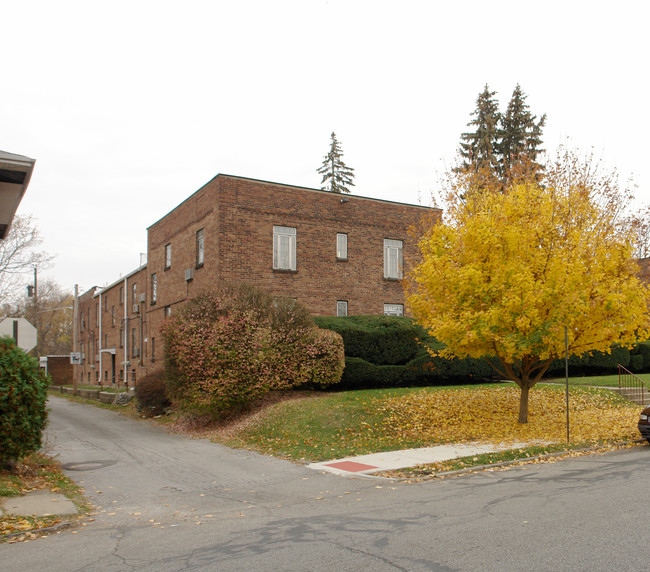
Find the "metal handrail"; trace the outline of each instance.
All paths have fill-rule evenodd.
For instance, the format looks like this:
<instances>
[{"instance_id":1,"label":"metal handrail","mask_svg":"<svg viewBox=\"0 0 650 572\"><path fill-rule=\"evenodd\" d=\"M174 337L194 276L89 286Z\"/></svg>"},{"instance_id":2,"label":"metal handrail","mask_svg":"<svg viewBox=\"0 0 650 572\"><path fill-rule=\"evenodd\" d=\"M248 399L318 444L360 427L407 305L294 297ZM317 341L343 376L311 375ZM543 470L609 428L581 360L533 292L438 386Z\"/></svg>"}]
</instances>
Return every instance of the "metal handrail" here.
<instances>
[{"instance_id":1,"label":"metal handrail","mask_svg":"<svg viewBox=\"0 0 650 572\"><path fill-rule=\"evenodd\" d=\"M643 380L619 364L618 363L619 379L619 391L624 389L626 392L630 392L636 398L640 398L641 404L645 408L644 398L645 400L645 386Z\"/></svg>"}]
</instances>

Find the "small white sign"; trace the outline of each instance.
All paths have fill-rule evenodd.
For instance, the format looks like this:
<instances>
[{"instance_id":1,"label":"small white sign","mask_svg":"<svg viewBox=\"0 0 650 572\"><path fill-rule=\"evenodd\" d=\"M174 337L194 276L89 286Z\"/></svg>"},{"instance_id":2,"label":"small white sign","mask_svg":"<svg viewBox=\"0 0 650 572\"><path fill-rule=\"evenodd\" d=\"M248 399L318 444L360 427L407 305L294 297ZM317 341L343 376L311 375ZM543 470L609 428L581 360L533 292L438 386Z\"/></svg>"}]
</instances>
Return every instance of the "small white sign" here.
<instances>
[{"instance_id":1,"label":"small white sign","mask_svg":"<svg viewBox=\"0 0 650 572\"><path fill-rule=\"evenodd\" d=\"M81 353L79 352L71 352L70 355L70 363L73 365L80 365L81 363Z\"/></svg>"}]
</instances>

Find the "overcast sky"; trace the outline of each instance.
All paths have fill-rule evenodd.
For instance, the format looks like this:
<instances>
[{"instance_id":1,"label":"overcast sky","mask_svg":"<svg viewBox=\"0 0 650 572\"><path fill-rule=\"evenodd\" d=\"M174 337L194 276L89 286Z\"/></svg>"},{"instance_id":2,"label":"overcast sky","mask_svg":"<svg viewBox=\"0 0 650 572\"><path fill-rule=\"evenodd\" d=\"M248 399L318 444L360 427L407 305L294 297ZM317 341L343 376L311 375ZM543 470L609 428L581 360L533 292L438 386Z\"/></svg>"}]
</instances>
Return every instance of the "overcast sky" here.
<instances>
[{"instance_id":1,"label":"overcast sky","mask_svg":"<svg viewBox=\"0 0 650 572\"><path fill-rule=\"evenodd\" d=\"M648 21L643 1L464 1L460 2L319 0L281 1L210 0L19 1L2 5L0 119L0 149L37 159L32 181L17 213L33 215L43 236L45 250L57 255L52 269L38 274L56 279L66 289L106 285L138 267L140 252L146 252L146 229L219 172L319 189L320 177L316 172L328 150L330 132L336 131L347 164L356 171L354 194L429 206L439 176L452 161L482 87L488 82L504 110L517 83L522 86L533 114L548 114L543 143L551 151L564 141L585 153L592 149L626 179L633 175L640 203L650 202L648 83Z\"/></svg>"}]
</instances>

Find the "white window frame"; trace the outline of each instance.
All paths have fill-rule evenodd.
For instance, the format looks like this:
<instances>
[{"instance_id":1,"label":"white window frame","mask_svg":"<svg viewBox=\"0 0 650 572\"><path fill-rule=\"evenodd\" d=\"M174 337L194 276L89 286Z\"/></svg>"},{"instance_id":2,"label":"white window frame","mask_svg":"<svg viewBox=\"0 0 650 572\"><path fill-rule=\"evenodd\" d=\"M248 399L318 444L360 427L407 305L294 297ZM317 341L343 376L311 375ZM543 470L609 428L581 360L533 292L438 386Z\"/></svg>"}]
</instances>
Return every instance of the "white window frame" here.
<instances>
[{"instance_id":1,"label":"white window frame","mask_svg":"<svg viewBox=\"0 0 650 572\"><path fill-rule=\"evenodd\" d=\"M337 300L337 317L341 317L348 316L348 302L345 300Z\"/></svg>"},{"instance_id":2,"label":"white window frame","mask_svg":"<svg viewBox=\"0 0 650 572\"><path fill-rule=\"evenodd\" d=\"M297 235L296 228L280 226L273 226L273 269L278 270L283 270L296 271L297 266L296 261L296 251Z\"/></svg>"},{"instance_id":3,"label":"white window frame","mask_svg":"<svg viewBox=\"0 0 650 572\"><path fill-rule=\"evenodd\" d=\"M384 315L391 316L403 316L404 314L403 304L399 304L385 303L384 306Z\"/></svg>"},{"instance_id":4,"label":"white window frame","mask_svg":"<svg viewBox=\"0 0 650 572\"><path fill-rule=\"evenodd\" d=\"M204 230L203 228L196 231L196 269L204 265L205 255L205 241Z\"/></svg>"},{"instance_id":5,"label":"white window frame","mask_svg":"<svg viewBox=\"0 0 650 572\"><path fill-rule=\"evenodd\" d=\"M156 273L152 273L151 278L151 304L155 304L157 301L157 275Z\"/></svg>"},{"instance_id":6,"label":"white window frame","mask_svg":"<svg viewBox=\"0 0 650 572\"><path fill-rule=\"evenodd\" d=\"M403 279L403 240L388 239L384 239L384 278L391 279Z\"/></svg>"},{"instance_id":7,"label":"white window frame","mask_svg":"<svg viewBox=\"0 0 650 572\"><path fill-rule=\"evenodd\" d=\"M168 269L171 268L172 258L172 252L171 243L169 243L165 245L164 255L165 257L165 262L164 269Z\"/></svg>"},{"instance_id":8,"label":"white window frame","mask_svg":"<svg viewBox=\"0 0 650 572\"><path fill-rule=\"evenodd\" d=\"M337 233L336 258L339 260L348 260L348 235L345 233Z\"/></svg>"}]
</instances>

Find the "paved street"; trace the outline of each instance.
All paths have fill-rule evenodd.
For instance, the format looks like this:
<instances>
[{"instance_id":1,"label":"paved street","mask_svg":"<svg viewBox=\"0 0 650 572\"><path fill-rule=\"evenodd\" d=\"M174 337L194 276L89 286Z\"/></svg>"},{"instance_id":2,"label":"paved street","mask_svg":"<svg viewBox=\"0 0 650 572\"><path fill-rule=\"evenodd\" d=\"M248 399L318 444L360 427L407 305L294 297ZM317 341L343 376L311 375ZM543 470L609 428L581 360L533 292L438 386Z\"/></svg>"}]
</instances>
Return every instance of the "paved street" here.
<instances>
[{"instance_id":1,"label":"paved street","mask_svg":"<svg viewBox=\"0 0 650 572\"><path fill-rule=\"evenodd\" d=\"M413 484L316 472L304 466L167 433L147 423L131 420L108 411L51 397L51 417L47 445L69 469L68 474L83 484L98 510L87 526L25 543L0 545L0 570L5 571L240 570L373 570L636 570L647 566L645 524L649 494L650 445L564 461Z\"/></svg>"}]
</instances>

